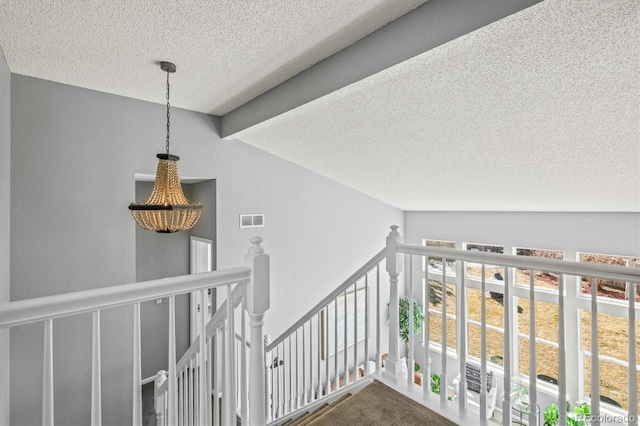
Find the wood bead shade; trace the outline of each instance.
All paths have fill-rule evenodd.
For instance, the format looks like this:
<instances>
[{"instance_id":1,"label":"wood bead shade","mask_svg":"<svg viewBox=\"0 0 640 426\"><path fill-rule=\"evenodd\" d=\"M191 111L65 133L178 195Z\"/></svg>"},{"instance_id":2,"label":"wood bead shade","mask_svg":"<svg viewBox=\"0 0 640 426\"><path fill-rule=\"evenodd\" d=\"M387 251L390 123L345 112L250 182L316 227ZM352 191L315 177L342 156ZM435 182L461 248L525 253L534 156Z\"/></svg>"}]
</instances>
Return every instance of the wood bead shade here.
<instances>
[{"instance_id":1,"label":"wood bead shade","mask_svg":"<svg viewBox=\"0 0 640 426\"><path fill-rule=\"evenodd\" d=\"M145 229L165 233L175 232L192 228L199 219L204 208L201 203L193 203L186 199L182 189L177 169L177 157L172 155L158 154L159 161L153 189L149 197L143 202L130 204L129 208L138 225Z\"/></svg>"},{"instance_id":2,"label":"wood bead shade","mask_svg":"<svg viewBox=\"0 0 640 426\"><path fill-rule=\"evenodd\" d=\"M129 204L129 208L137 224L144 229L164 233L171 233L192 228L200 218L203 210L202 204L189 202L184 195L181 185L176 163L180 157L169 154L170 129L169 74L176 71L175 65L168 62L161 62L161 69L167 72L167 123L166 154L158 154L159 161L152 194L143 202Z\"/></svg>"}]
</instances>

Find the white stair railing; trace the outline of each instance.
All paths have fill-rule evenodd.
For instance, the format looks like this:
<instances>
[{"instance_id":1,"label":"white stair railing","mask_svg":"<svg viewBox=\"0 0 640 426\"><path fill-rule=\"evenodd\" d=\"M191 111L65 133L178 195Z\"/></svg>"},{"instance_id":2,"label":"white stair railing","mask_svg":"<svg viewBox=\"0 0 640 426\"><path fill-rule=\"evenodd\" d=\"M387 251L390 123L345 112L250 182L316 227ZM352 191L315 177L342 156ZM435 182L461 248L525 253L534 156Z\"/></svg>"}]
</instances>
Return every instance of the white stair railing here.
<instances>
[{"instance_id":1,"label":"white stair railing","mask_svg":"<svg viewBox=\"0 0 640 426\"><path fill-rule=\"evenodd\" d=\"M176 425L211 424L211 400L212 378L222 378L223 389L213 387L217 411L218 398L222 397L224 404L221 418L215 419L219 424L236 424L234 343L235 337L234 310L244 299L247 311L252 320L251 329L257 340L262 341L262 318L269 305L269 257L261 246L262 239L254 236L251 248L245 258L246 266L211 272L162 279L0 304L0 329L40 322L44 324L43 383L43 404L42 425L54 425L53 344L53 319L93 312L93 318L92 359L91 424L98 425L102 424L100 344L100 311L114 307L133 306L133 402L132 425L142 425L140 303L165 298L169 299L169 357L168 373L158 372L155 387L155 401L158 425ZM226 300L207 324L205 332L198 337L180 361L176 363L175 296L199 291L206 297L208 289L226 288L233 300ZM257 349L251 354L252 364L259 360L258 368L253 367L249 385L264 389L263 361L264 354L262 345L256 345ZM252 424L264 424L265 398L259 391L248 400L257 410ZM224 364L215 361L224 358ZM202 310L204 324L206 312ZM210 357L208 348L213 348ZM243 424L249 423L245 417Z\"/></svg>"},{"instance_id":2,"label":"white stair railing","mask_svg":"<svg viewBox=\"0 0 640 426\"><path fill-rule=\"evenodd\" d=\"M272 422L329 396L339 390L353 385L372 372L371 364L380 370L380 326L385 322L381 316L380 297L380 271L384 266L384 251L380 251L362 267L277 338L271 342L265 341L266 363L265 370L267 413L267 421Z\"/></svg>"},{"instance_id":3,"label":"white stair railing","mask_svg":"<svg viewBox=\"0 0 640 426\"><path fill-rule=\"evenodd\" d=\"M591 389L578 396L575 376L568 374L568 352L581 349L568 346L569 336L575 341L576 330L568 330L569 324L576 324L578 309L591 311L590 352L583 348L580 353L598 360L598 311L628 318L628 362L618 362L628 368L628 407L625 414L628 425L638 425L638 374L640 367L637 363L636 319L640 317L640 304L635 302L635 290L640 280L640 269L551 259L405 244L396 226L392 226L385 248L275 340L265 339L266 362L265 367L267 422L279 424L318 403L343 387L352 386L358 379L356 367L363 364L367 370L370 351L375 345L375 364L387 383L421 396L424 404L446 415L460 424L486 424L494 409L502 409L504 425L511 425L512 402L510 395L512 378L529 383L529 403L535 408L543 398L548 400L554 396L537 385L536 345L541 339L536 336L536 301L558 305L558 386L555 392L559 415L558 424L566 424L573 413L568 413L566 402L583 398L590 391L592 424L600 424L601 416L599 379L591 379ZM502 294L503 348L503 366L490 365L487 352L495 326L487 322L488 310L484 297L491 292ZM518 358L522 334L518 328L518 299L528 299L529 340L530 360L528 371L519 371ZM596 295L595 284L599 278L627 283L628 300L624 302L606 300ZM399 297L404 292L409 300L409 341L406 361L401 358L399 332ZM442 328L429 334L429 315L435 315L429 308L431 286L442 287L440 318ZM478 366L479 376L477 410L467 399L466 367L469 362ZM534 273L552 273L558 276L558 292L549 292L535 287ZM410 367L403 380L405 365L412 366L417 350L422 352L423 371L422 390L417 390ZM414 301L422 302L426 313L421 335L414 335L413 313ZM480 292L479 307L480 319L468 319L468 288ZM480 358L469 355L469 323L479 327ZM384 326L389 329L388 356L384 368L380 368L380 331ZM349 293L365 293L365 321L358 320L358 296L349 301ZM582 277L588 277L593 285L590 297L579 295L578 286ZM451 339L446 321L455 318L455 359L448 348ZM430 379L432 368L440 379L439 398L433 398ZM542 410L531 410L525 414L530 425L542 423ZM382 267L389 275L389 289L381 296L379 275ZM455 312L447 310L447 286L454 285ZM499 269L504 277L501 281L484 277L488 267ZM358 331L359 324L366 324L365 343L360 346ZM482 271L479 277L470 276L466 271L471 263ZM389 300L388 317L380 315L381 300ZM459 381L459 399L449 397L455 381ZM518 282L518 270L529 273L529 283ZM591 362L591 377L599 377L598 361ZM370 299L375 293L375 320L371 322ZM488 383L488 373L498 371L502 381L493 375L493 383ZM439 259L442 264L440 271L433 268L430 261ZM431 368L431 362L439 350L438 366ZM373 346L371 340L370 326L376 328ZM420 274L417 265L424 265ZM409 267L403 276L404 265Z\"/></svg>"},{"instance_id":4,"label":"white stair railing","mask_svg":"<svg viewBox=\"0 0 640 426\"><path fill-rule=\"evenodd\" d=\"M487 322L484 297L487 290L501 293L503 297L504 318L502 405L504 424L511 425L511 411L510 388L517 362L518 329L512 322L517 307L516 298L529 299L530 367L518 377L526 380L529 385L529 403L535 407L541 396L537 383L535 302L539 297L558 305L558 377L557 403L559 414L558 424L567 424L568 414L566 404L573 397L572 403L582 395L569 395L568 383L577 379L567 375L567 351L579 349L567 346L567 335L577 330L567 330L567 317L577 314L575 308L591 312L590 338L591 342L591 384L590 395L592 420L590 424L600 424L601 415L598 358L599 331L597 313L602 310L628 319L628 362L624 363L628 370L628 408L624 417L629 425L638 425L638 374L640 367L637 363L636 320L640 314L640 304L635 301L635 289L640 280L640 269L636 268L502 254L404 244L395 225L387 239L386 255L391 287L391 306L398 303L396 287L404 259L398 259L398 255L406 256L408 265L418 264L429 265L431 259L442 259L442 272L425 267L423 276L414 276L412 265L408 274L409 306L413 307L414 295L413 289L422 287L427 313L424 328L425 365L429 366L430 354L428 311L430 281L443 286L440 321L443 325L439 343L441 356L440 376L441 380L439 408L450 413L455 412L447 397L447 386L451 381L448 373L447 334L445 325L449 317L446 307L446 284L456 284L455 294L461 302L456 305L457 339L456 355L459 363L461 389L456 411L457 417L462 423L471 421L487 425L487 401L488 395L487 372L487 330L492 327ZM466 316L467 303L465 291L469 288L479 289L481 294L480 347L480 390L479 419L468 412L465 394L465 365L469 360L467 351L468 335ZM628 300L624 302L612 301L597 297L596 282L600 279L625 282L630 290ZM400 383L401 373L394 364L397 360L398 334L389 332L390 354L384 376L391 382ZM557 274L559 285L557 294L536 290L533 278L536 272ZM484 273L487 266L503 269L504 281L487 280ZM588 277L592 287L590 297L579 295L577 285L583 277ZM482 277L471 277L466 274L468 262L481 266ZM427 378L423 381L425 405L431 405L429 371L427 367ZM542 413L532 409L527 415L529 424L540 424ZM518 269L528 271L531 278L528 284L516 282ZM395 312L390 308L389 330L398 330L398 319ZM409 332L410 362L413 357L415 334ZM455 263L455 275L447 271L447 263ZM565 300L572 298L573 312L569 312Z\"/></svg>"}]
</instances>

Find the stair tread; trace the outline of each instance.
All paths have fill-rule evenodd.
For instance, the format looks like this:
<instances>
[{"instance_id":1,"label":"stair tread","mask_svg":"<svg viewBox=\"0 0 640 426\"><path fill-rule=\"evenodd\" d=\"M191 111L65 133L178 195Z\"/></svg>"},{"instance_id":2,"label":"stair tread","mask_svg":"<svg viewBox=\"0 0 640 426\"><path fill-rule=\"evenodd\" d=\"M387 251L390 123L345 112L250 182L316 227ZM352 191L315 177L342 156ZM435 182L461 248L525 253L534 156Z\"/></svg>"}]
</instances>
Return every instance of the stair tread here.
<instances>
[{"instance_id":1,"label":"stair tread","mask_svg":"<svg viewBox=\"0 0 640 426\"><path fill-rule=\"evenodd\" d=\"M309 424L326 413L336 408L346 400L353 394L347 393L339 398L338 400L331 402L333 403L323 405L322 407L314 411L311 415L306 417L302 422L297 425L300 426L304 426Z\"/></svg>"},{"instance_id":2,"label":"stair tread","mask_svg":"<svg viewBox=\"0 0 640 426\"><path fill-rule=\"evenodd\" d=\"M284 423L283 426L285 425L290 426L298 426L309 416L313 414L313 412L309 411L308 411L296 418L290 420Z\"/></svg>"},{"instance_id":3,"label":"stair tread","mask_svg":"<svg viewBox=\"0 0 640 426\"><path fill-rule=\"evenodd\" d=\"M324 405L314 411L308 416L307 416L300 422L298 426L303 426L309 423L322 415L327 411L332 409L333 407L332 405L328 404L325 403Z\"/></svg>"}]
</instances>

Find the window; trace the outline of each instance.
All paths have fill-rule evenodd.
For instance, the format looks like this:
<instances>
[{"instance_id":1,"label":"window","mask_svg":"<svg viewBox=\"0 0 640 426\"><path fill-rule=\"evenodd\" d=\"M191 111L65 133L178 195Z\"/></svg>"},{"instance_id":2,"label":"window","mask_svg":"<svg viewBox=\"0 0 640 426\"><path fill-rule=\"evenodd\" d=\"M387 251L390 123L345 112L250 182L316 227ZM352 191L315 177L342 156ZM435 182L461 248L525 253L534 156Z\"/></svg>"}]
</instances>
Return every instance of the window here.
<instances>
[{"instance_id":1,"label":"window","mask_svg":"<svg viewBox=\"0 0 640 426\"><path fill-rule=\"evenodd\" d=\"M552 302L547 301L535 300L535 330L536 368L535 375L540 382L552 385L557 385L559 376L558 368L559 352L558 336L559 322L559 310L556 296ZM525 377L529 377L530 371L530 343L531 339L530 316L530 297L520 297L515 299L517 307L516 321L518 332L518 351L519 357L518 372ZM559 286L559 278L557 274L544 271L534 271L517 269L516 286L523 288L527 293L530 289L531 276L533 272L533 284L535 290L551 291L557 294ZM564 252L556 250L525 248L515 248L516 255L560 260L564 259Z\"/></svg>"},{"instance_id":2,"label":"window","mask_svg":"<svg viewBox=\"0 0 640 426\"><path fill-rule=\"evenodd\" d=\"M614 406L618 405L628 410L628 318L621 317L598 312L598 340L600 383L600 394L604 396L603 401ZM582 354L584 361L584 389L585 395L589 396L591 392L591 364L592 360L591 347L591 312L585 310L581 311L581 328ZM636 321L636 353L640 353L640 321Z\"/></svg>"},{"instance_id":3,"label":"window","mask_svg":"<svg viewBox=\"0 0 640 426\"><path fill-rule=\"evenodd\" d=\"M533 271L534 275L534 286L537 288L543 288L557 292L559 286L557 274L543 271ZM525 256L560 260L564 259L564 252L557 250L536 249L526 248L516 248L516 255ZM531 271L518 269L517 276L517 285L518 285L528 288L530 287L530 275Z\"/></svg>"},{"instance_id":4,"label":"window","mask_svg":"<svg viewBox=\"0 0 640 426\"><path fill-rule=\"evenodd\" d=\"M606 265L613 265L635 267L640 267L640 259L628 256L621 256L587 253L580 253L579 260L582 262L594 263ZM628 294L629 290L627 283L601 279L597 279L597 297L604 298L622 300L628 300ZM590 296L592 285L590 277L582 277L581 284L581 294ZM636 285L636 302L640 304L640 285Z\"/></svg>"},{"instance_id":5,"label":"window","mask_svg":"<svg viewBox=\"0 0 640 426\"><path fill-rule=\"evenodd\" d=\"M443 270L443 263L441 258L428 258L423 265L423 272L428 266L429 280L429 294L425 296L428 300L429 338L430 342L442 346L442 336L443 292L446 291L446 305L447 347L453 349L457 348L456 341L456 284L448 280L449 277L455 277L455 261L447 261L445 267L445 274L447 275L446 286L443 286L442 278ZM425 240L423 245L433 247L455 248L455 243L449 241ZM426 290L426 280L423 281Z\"/></svg>"},{"instance_id":6,"label":"window","mask_svg":"<svg viewBox=\"0 0 640 426\"><path fill-rule=\"evenodd\" d=\"M481 311L482 296L486 298L486 337L488 361L501 366L504 355L503 347L504 321L504 310L501 297L493 297L486 294L482 294L481 290L473 288L467 288L467 308L468 354L477 358L481 358L481 326L482 322Z\"/></svg>"},{"instance_id":7,"label":"window","mask_svg":"<svg viewBox=\"0 0 640 426\"><path fill-rule=\"evenodd\" d=\"M559 308L557 304L535 300L536 371L535 375L542 383L557 385L559 376L558 368L559 354L558 344L559 336ZM517 317L519 354L518 370L521 375L529 377L530 359L530 300L526 298L516 298L518 313Z\"/></svg>"}]
</instances>

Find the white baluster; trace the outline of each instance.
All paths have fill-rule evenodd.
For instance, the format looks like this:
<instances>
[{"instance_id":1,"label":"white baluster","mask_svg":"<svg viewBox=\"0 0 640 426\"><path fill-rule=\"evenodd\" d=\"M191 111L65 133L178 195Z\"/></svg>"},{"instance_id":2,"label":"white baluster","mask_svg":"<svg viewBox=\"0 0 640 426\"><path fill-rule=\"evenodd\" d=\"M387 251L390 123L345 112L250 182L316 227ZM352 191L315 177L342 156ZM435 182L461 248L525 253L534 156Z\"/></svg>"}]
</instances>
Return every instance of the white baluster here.
<instances>
[{"instance_id":1,"label":"white baluster","mask_svg":"<svg viewBox=\"0 0 640 426\"><path fill-rule=\"evenodd\" d=\"M265 408L266 416L265 414L266 423L270 423L272 419L273 395L273 370L271 367L270 359L272 352L267 353L267 361L264 363L265 367L264 373L265 377L265 389L266 403ZM269 335L265 335L264 338L263 350L266 354L266 348L270 343ZM303 326L303 355L304 353L304 324ZM304 391L305 376L303 372L303 391ZM303 371L304 373L304 354L303 356ZM251 407L249 415L251 419ZM253 358L251 356L250 363ZM306 395L302 397L306 399ZM250 374L251 376L251 369Z\"/></svg>"},{"instance_id":2,"label":"white baluster","mask_svg":"<svg viewBox=\"0 0 640 426\"><path fill-rule=\"evenodd\" d=\"M322 330L323 335L323 339L324 344L321 349L325 360L325 373L326 378L325 385L325 394L329 394L331 390L331 381L329 375L330 367L328 349L328 342L329 310L329 302L322 310L322 317L324 320Z\"/></svg>"},{"instance_id":3,"label":"white baluster","mask_svg":"<svg viewBox=\"0 0 640 426\"><path fill-rule=\"evenodd\" d=\"M413 255L409 255L409 295L408 299L409 307L409 320L408 341L409 349L406 355L407 373L407 380L408 388L411 389L414 381L414 326L415 328L414 319L414 308L413 304L414 300L413 295Z\"/></svg>"},{"instance_id":4,"label":"white baluster","mask_svg":"<svg viewBox=\"0 0 640 426\"><path fill-rule=\"evenodd\" d=\"M530 336L529 343L530 355L529 378L530 396L529 407L537 407L537 380L536 341L535 294L535 274L533 270L530 270L530 291L529 295L530 303L530 316L529 320L530 328L529 332ZM529 424L538 424L538 414L536 409L531 409L529 415ZM591 376L595 378L599 376Z\"/></svg>"},{"instance_id":5,"label":"white baluster","mask_svg":"<svg viewBox=\"0 0 640 426\"><path fill-rule=\"evenodd\" d=\"M231 296L232 294L231 285L227 285L227 314L225 327L225 373L225 384L223 398L225 410L223 410L223 424L228 425L235 424L236 420L235 407L236 409L235 392L235 383L234 379L235 371L235 348L234 344L235 338L234 315L234 310Z\"/></svg>"},{"instance_id":6,"label":"white baluster","mask_svg":"<svg viewBox=\"0 0 640 426\"><path fill-rule=\"evenodd\" d=\"M628 355L629 364L628 373L628 412L630 420L629 425L638 425L638 397L637 354L636 349L637 345L636 314L636 283L627 283L629 296L628 305L628 334L629 338Z\"/></svg>"},{"instance_id":7,"label":"white baluster","mask_svg":"<svg viewBox=\"0 0 640 426\"><path fill-rule=\"evenodd\" d=\"M591 424L597 425L601 424L598 418L600 414L600 388L599 357L598 326L597 281L595 277L592 277L591 282L591 379L591 412L594 416L594 420Z\"/></svg>"},{"instance_id":8,"label":"white baluster","mask_svg":"<svg viewBox=\"0 0 640 426\"><path fill-rule=\"evenodd\" d=\"M97 426L101 425L101 366L100 331L100 311L93 311L93 318L92 349L92 379L91 402L91 422L92 426Z\"/></svg>"},{"instance_id":9,"label":"white baluster","mask_svg":"<svg viewBox=\"0 0 640 426\"><path fill-rule=\"evenodd\" d=\"M186 397L185 386L186 374L184 370L181 370L177 379L177 405L178 426L182 425L183 426L185 425L185 419L186 415L185 412L186 406L185 401Z\"/></svg>"},{"instance_id":10,"label":"white baluster","mask_svg":"<svg viewBox=\"0 0 640 426\"><path fill-rule=\"evenodd\" d=\"M459 359L460 380L458 386L459 402L459 415L466 419L466 389L467 385L466 372L468 329L466 316L467 312L466 289L466 262L459 260L456 265L458 308L456 311L458 319L458 329Z\"/></svg>"},{"instance_id":11,"label":"white baluster","mask_svg":"<svg viewBox=\"0 0 640 426\"><path fill-rule=\"evenodd\" d=\"M212 371L213 381L213 426L220 426L221 415L220 410L220 390L221 386L220 381L221 374L219 365L220 361L221 346L219 329L214 330L213 340L214 346L212 352L213 359L210 363Z\"/></svg>"},{"instance_id":12,"label":"white baluster","mask_svg":"<svg viewBox=\"0 0 640 426\"><path fill-rule=\"evenodd\" d=\"M300 408L301 400L300 384L299 377L300 376L299 371L299 346L298 333L298 329L296 329L295 332L296 347L295 351L296 363L296 399L295 398L296 404L296 409Z\"/></svg>"},{"instance_id":13,"label":"white baluster","mask_svg":"<svg viewBox=\"0 0 640 426\"><path fill-rule=\"evenodd\" d=\"M186 367L187 369L187 383L188 387L187 398L187 424L191 426L194 424L194 407L195 403L194 398L194 361L192 357Z\"/></svg>"},{"instance_id":14,"label":"white baluster","mask_svg":"<svg viewBox=\"0 0 640 426\"><path fill-rule=\"evenodd\" d=\"M511 284L512 270L509 270L504 277L504 292L503 303L504 323L503 346L503 370L504 374L503 389L503 413L511 413L511 403L510 399L511 385L511 352L511 296L510 286ZM511 426L511 416L510 414L503 417L503 421L506 421L506 426ZM459 392L464 396L464 388Z\"/></svg>"},{"instance_id":15,"label":"white baluster","mask_svg":"<svg viewBox=\"0 0 640 426\"><path fill-rule=\"evenodd\" d=\"M559 342L559 366L559 415L558 424L567 424L566 416L567 412L566 405L567 390L566 361L565 313L565 275L561 274L559 278Z\"/></svg>"},{"instance_id":16,"label":"white baluster","mask_svg":"<svg viewBox=\"0 0 640 426\"><path fill-rule=\"evenodd\" d=\"M240 352L240 390L241 412L241 420L242 424L247 424L248 420L248 406L249 402L248 397L248 391L247 387L248 383L247 371L248 373L247 354L246 321L246 315L245 315L247 303L247 295L245 290L242 303L241 315L241 325ZM256 374L260 374L262 377L262 364ZM262 343L262 335L258 341L258 342Z\"/></svg>"},{"instance_id":17,"label":"white baluster","mask_svg":"<svg viewBox=\"0 0 640 426\"><path fill-rule=\"evenodd\" d=\"M166 410L165 399L166 391L161 391L161 388L164 384L166 380L166 372L163 370L159 370L154 381L154 408L156 415L156 426L166 426L166 420L165 416Z\"/></svg>"},{"instance_id":18,"label":"white baluster","mask_svg":"<svg viewBox=\"0 0 640 426\"><path fill-rule=\"evenodd\" d=\"M423 369L424 373L423 380L423 396L428 400L431 396L431 370L430 363L429 322L430 284L428 275L429 261L429 257L424 257L425 267L424 276L425 280L424 297L423 296L424 304L423 342L424 351L423 364Z\"/></svg>"},{"instance_id":19,"label":"white baluster","mask_svg":"<svg viewBox=\"0 0 640 426\"><path fill-rule=\"evenodd\" d=\"M486 278L485 274L486 266L483 262L481 272L482 276L481 281L481 351L480 349L481 357L481 369L480 380L481 384L480 401L480 421L481 425L486 425L487 408L486 368L486 301Z\"/></svg>"},{"instance_id":20,"label":"white baluster","mask_svg":"<svg viewBox=\"0 0 640 426\"><path fill-rule=\"evenodd\" d=\"M354 311L353 313L354 319L353 339L354 345L353 381L355 383L358 379L359 374L358 367L358 301L358 292L357 281L354 285Z\"/></svg>"},{"instance_id":21,"label":"white baluster","mask_svg":"<svg viewBox=\"0 0 640 426\"><path fill-rule=\"evenodd\" d=\"M49 319L44 322L44 353L43 376L43 397L42 420L43 426L54 426L54 397L53 374L53 319Z\"/></svg>"},{"instance_id":22,"label":"white baluster","mask_svg":"<svg viewBox=\"0 0 640 426\"><path fill-rule=\"evenodd\" d=\"M447 399L447 298L446 275L446 258L441 258L442 266L442 296L441 303L442 309L441 313L442 333L441 340L442 344L441 361L440 402L441 406L445 406Z\"/></svg>"},{"instance_id":23,"label":"white baluster","mask_svg":"<svg viewBox=\"0 0 640 426\"><path fill-rule=\"evenodd\" d=\"M167 424L170 426L178 425L178 394L176 368L176 346L175 323L175 296L170 296L169 301L169 319L168 342L168 369L169 373L168 382L168 413Z\"/></svg>"},{"instance_id":24,"label":"white baluster","mask_svg":"<svg viewBox=\"0 0 640 426\"><path fill-rule=\"evenodd\" d=\"M199 336L200 348L198 355L198 369L199 385L198 394L199 400L198 425L212 424L209 419L210 412L207 400L211 400L209 388L207 385L207 370L206 366L207 362L207 352L208 348L206 336L206 327L208 316L207 302L202 302L204 307L200 309L202 329ZM207 290L201 290L201 300L206 301L207 294Z\"/></svg>"},{"instance_id":25,"label":"white baluster","mask_svg":"<svg viewBox=\"0 0 640 426\"><path fill-rule=\"evenodd\" d=\"M347 386L349 383L348 358L348 331L347 327L348 317L347 296L347 293L345 290L344 295L344 324L343 337L344 349L343 353L344 357L344 372L343 370L344 378L344 386ZM336 357L337 355L337 349L336 351Z\"/></svg>"},{"instance_id":26,"label":"white baluster","mask_svg":"<svg viewBox=\"0 0 640 426\"><path fill-rule=\"evenodd\" d=\"M135 426L142 426L142 397L141 374L141 336L140 329L141 325L140 320L140 303L135 303L133 306L134 310L133 317L133 396L133 415L132 424Z\"/></svg>"},{"instance_id":27,"label":"white baluster","mask_svg":"<svg viewBox=\"0 0 640 426\"><path fill-rule=\"evenodd\" d=\"M339 376L338 345L338 304L337 297L334 301L335 308L334 311L334 365L335 369L334 374L334 378L335 384L334 389L337 391L339 388L339 380L340 380Z\"/></svg>"},{"instance_id":28,"label":"white baluster","mask_svg":"<svg viewBox=\"0 0 640 426\"><path fill-rule=\"evenodd\" d=\"M389 274L390 280L389 324L389 356L385 363L385 367L384 374L386 379L396 383L401 378L402 370L399 354L399 299L398 286L399 276L402 270L402 255L397 252L396 248L398 243L403 242L397 230L399 226L393 225L389 234L386 238L386 269Z\"/></svg>"},{"instance_id":29,"label":"white baluster","mask_svg":"<svg viewBox=\"0 0 640 426\"><path fill-rule=\"evenodd\" d=\"M322 398L322 388L321 365L321 336L320 313L318 313L317 320L317 336L318 340L317 361L317 370L318 380L317 384L318 384L317 392L318 398Z\"/></svg>"},{"instance_id":30,"label":"white baluster","mask_svg":"<svg viewBox=\"0 0 640 426\"><path fill-rule=\"evenodd\" d=\"M293 388L293 383L292 379L293 377L292 368L293 368L291 343L292 337L290 336L286 339L288 342L288 358L285 367L289 367L283 371L288 372L289 380L288 395L287 396L288 412L290 412L294 409L293 400L294 393Z\"/></svg>"},{"instance_id":31,"label":"white baluster","mask_svg":"<svg viewBox=\"0 0 640 426\"><path fill-rule=\"evenodd\" d=\"M307 390L307 379L306 362L307 358L306 356L307 350L306 352L305 324L302 324L302 370L303 404L306 405L309 401Z\"/></svg>"},{"instance_id":32,"label":"white baluster","mask_svg":"<svg viewBox=\"0 0 640 426\"><path fill-rule=\"evenodd\" d=\"M380 274L380 264L376 264L376 319L375 323L376 327L376 372L382 372L381 351L381 309ZM337 333L337 325L336 327L336 335ZM337 317L337 310L336 312L336 319ZM337 344L335 347L337 348Z\"/></svg>"},{"instance_id":33,"label":"white baluster","mask_svg":"<svg viewBox=\"0 0 640 426\"><path fill-rule=\"evenodd\" d=\"M369 365L369 337L370 327L369 323L370 319L369 282L368 284L368 271L366 276L365 274L365 334L364 349L365 347L364 363L365 375L367 376L371 373ZM328 347L327 349L327 359L328 357ZM328 317L327 322L328 324ZM327 344L328 346L328 339Z\"/></svg>"}]
</instances>

